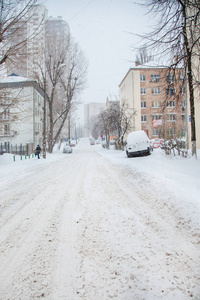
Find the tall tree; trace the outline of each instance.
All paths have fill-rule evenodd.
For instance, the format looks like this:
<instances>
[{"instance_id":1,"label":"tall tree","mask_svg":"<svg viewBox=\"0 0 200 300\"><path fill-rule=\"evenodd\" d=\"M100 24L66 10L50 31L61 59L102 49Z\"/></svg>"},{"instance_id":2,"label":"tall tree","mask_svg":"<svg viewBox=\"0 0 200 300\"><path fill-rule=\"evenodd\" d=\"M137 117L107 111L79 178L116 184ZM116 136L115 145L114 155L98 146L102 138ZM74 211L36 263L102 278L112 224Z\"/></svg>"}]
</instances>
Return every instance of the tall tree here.
<instances>
[{"instance_id":1,"label":"tall tree","mask_svg":"<svg viewBox=\"0 0 200 300\"><path fill-rule=\"evenodd\" d=\"M51 154L53 148L62 131L64 125L71 110L73 105L75 105L75 101L77 96L84 87L86 82L87 63L85 58L77 43L74 42L69 34L67 45L61 43L56 45L48 44L46 50L45 71L43 71L42 64L40 68L41 74L38 74L37 80L40 80L40 84L46 94L49 127L48 132L48 149Z\"/></svg>"},{"instance_id":2,"label":"tall tree","mask_svg":"<svg viewBox=\"0 0 200 300\"><path fill-rule=\"evenodd\" d=\"M119 105L119 101L116 96L116 100L114 104L108 109L101 111L101 113L97 116L96 120L93 124L93 130L92 132L93 136L101 135L105 135L106 139L106 147L109 148L110 136L114 132L116 133L117 137L117 141L119 148L123 147L124 137L124 136L131 126L131 120L133 116L133 112L132 111L129 107L127 103L127 101L125 101Z\"/></svg>"},{"instance_id":3,"label":"tall tree","mask_svg":"<svg viewBox=\"0 0 200 300\"><path fill-rule=\"evenodd\" d=\"M157 24L152 32L143 36L148 42L144 44L156 53L158 57L160 56L172 70L176 69L177 67L185 69L185 79L188 86L191 122L192 155L196 155L196 139L195 116L194 93L195 87L200 84L196 77L196 67L194 61L199 61L200 49L199 47L200 43L200 4L199 0L144 0L142 4L143 5L148 8L150 13L155 15L155 19L158 20Z\"/></svg>"}]
</instances>

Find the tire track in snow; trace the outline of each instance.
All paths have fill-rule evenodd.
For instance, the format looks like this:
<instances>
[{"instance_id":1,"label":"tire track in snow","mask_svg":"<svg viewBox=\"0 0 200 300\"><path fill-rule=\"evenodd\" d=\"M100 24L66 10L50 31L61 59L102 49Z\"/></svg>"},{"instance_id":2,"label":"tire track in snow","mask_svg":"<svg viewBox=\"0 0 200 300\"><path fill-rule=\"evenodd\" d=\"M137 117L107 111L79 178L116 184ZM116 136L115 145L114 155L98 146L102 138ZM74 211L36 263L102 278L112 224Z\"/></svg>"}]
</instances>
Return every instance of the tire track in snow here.
<instances>
[{"instance_id":1,"label":"tire track in snow","mask_svg":"<svg viewBox=\"0 0 200 300\"><path fill-rule=\"evenodd\" d=\"M20 297L24 299L33 299L38 297L42 297L47 299L50 292L53 271L52 268L58 241L57 235L60 221L60 216L65 202L68 201L68 192L69 186L66 182L65 177L61 176L61 171L66 164L62 161L59 168L57 163L56 168L52 175L52 171L48 176L47 170L43 169L42 174L46 174L45 182L38 185L39 190L32 195L33 186L29 184L24 185L19 193L22 191L27 193L27 196L14 211L13 206L10 208L12 212L6 222L0 231L1 241L0 256L1 265L0 286L0 299L20 299ZM38 179L38 174L31 178L34 181ZM64 174L68 175L71 168L68 168ZM10 199L15 194L11 193ZM27 190L31 187L31 190Z\"/></svg>"},{"instance_id":2,"label":"tire track in snow","mask_svg":"<svg viewBox=\"0 0 200 300\"><path fill-rule=\"evenodd\" d=\"M151 299L156 298L174 297L182 299L198 295L199 283L199 274L196 268L196 260L200 260L198 254L199 249L193 245L186 237L182 236L185 232L176 228L174 222L168 224L160 211L156 211L156 207L153 208L142 198L142 186L138 187L141 192L140 196L133 188L121 175L120 171L107 162L97 156L98 163L90 165L90 174L93 169L97 168L98 177L92 179L87 174L85 191L87 191L85 198L87 200L86 207L83 217L83 222L87 224L82 232L82 237L81 252L82 260L80 271L82 278L81 299L105 299L109 298L126 299L140 299L142 294ZM172 237L167 233L175 231ZM152 269L157 271L152 275ZM160 241L156 245L155 241Z\"/></svg>"}]
</instances>

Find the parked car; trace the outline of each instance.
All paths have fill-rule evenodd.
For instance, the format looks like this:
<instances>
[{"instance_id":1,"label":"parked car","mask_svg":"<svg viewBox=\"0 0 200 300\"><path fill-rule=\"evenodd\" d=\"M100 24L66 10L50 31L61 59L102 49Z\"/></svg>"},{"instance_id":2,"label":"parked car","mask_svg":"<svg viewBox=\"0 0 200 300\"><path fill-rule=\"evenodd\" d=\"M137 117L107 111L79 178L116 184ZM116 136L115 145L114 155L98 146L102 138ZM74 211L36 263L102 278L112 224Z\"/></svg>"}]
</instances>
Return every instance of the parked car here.
<instances>
[{"instance_id":1,"label":"parked car","mask_svg":"<svg viewBox=\"0 0 200 300\"><path fill-rule=\"evenodd\" d=\"M154 139L152 145L153 148L156 149L154 148L159 148L161 146L162 140L163 139Z\"/></svg>"},{"instance_id":2,"label":"parked car","mask_svg":"<svg viewBox=\"0 0 200 300\"><path fill-rule=\"evenodd\" d=\"M95 142L96 144L100 144L100 140L96 140Z\"/></svg>"},{"instance_id":3,"label":"parked car","mask_svg":"<svg viewBox=\"0 0 200 300\"><path fill-rule=\"evenodd\" d=\"M142 130L140 131L136 131L129 134L127 138L126 151L127 157L142 155L150 155L151 153L150 141L146 133Z\"/></svg>"},{"instance_id":4,"label":"parked car","mask_svg":"<svg viewBox=\"0 0 200 300\"><path fill-rule=\"evenodd\" d=\"M115 140L110 140L110 145L115 145Z\"/></svg>"},{"instance_id":5,"label":"parked car","mask_svg":"<svg viewBox=\"0 0 200 300\"><path fill-rule=\"evenodd\" d=\"M63 153L72 153L73 151L73 150L67 143L63 148Z\"/></svg>"},{"instance_id":6,"label":"parked car","mask_svg":"<svg viewBox=\"0 0 200 300\"><path fill-rule=\"evenodd\" d=\"M71 147L75 147L76 146L75 142L71 141L70 146Z\"/></svg>"},{"instance_id":7,"label":"parked car","mask_svg":"<svg viewBox=\"0 0 200 300\"><path fill-rule=\"evenodd\" d=\"M90 145L95 145L95 140L90 139L92 140L90 140Z\"/></svg>"}]
</instances>

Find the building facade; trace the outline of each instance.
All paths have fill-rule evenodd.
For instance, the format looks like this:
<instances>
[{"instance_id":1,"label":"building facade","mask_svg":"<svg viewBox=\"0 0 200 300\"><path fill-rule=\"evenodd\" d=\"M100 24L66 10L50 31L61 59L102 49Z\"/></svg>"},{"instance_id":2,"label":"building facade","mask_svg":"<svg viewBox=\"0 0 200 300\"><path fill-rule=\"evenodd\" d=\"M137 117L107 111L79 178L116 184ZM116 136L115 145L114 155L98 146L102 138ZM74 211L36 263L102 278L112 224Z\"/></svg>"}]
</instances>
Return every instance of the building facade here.
<instances>
[{"instance_id":1,"label":"building facade","mask_svg":"<svg viewBox=\"0 0 200 300\"><path fill-rule=\"evenodd\" d=\"M185 94L183 78L183 70L178 70L174 72L170 71L165 67L159 67L148 65L139 65L134 68L130 69L122 81L119 86L120 90L120 103L127 101L129 107L133 112L132 124L129 132L133 131L142 130L146 132L150 139L157 138L167 138L184 137L186 133L185 110Z\"/></svg>"},{"instance_id":2,"label":"building facade","mask_svg":"<svg viewBox=\"0 0 200 300\"><path fill-rule=\"evenodd\" d=\"M84 107L84 135L85 137L89 137L91 134L93 127L94 122L96 117L98 116L100 112L106 109L106 105L107 104L103 103L91 102L93 103L85 104Z\"/></svg>"},{"instance_id":3,"label":"building facade","mask_svg":"<svg viewBox=\"0 0 200 300\"><path fill-rule=\"evenodd\" d=\"M47 11L44 5L34 5L29 11L29 16L27 16L28 20L25 22L21 19L21 31L16 35L13 34L13 38L9 41L9 45L5 47L12 47L16 45L21 42L22 46L18 46L15 51L11 59L7 60L5 64L3 72L7 75L14 73L26 78L35 78L41 73L40 69L44 70L45 66L45 23L47 16ZM10 30L14 31L15 28L11 28ZM13 26L20 26L17 24Z\"/></svg>"},{"instance_id":4,"label":"building facade","mask_svg":"<svg viewBox=\"0 0 200 300\"><path fill-rule=\"evenodd\" d=\"M13 75L8 77L7 80L0 81L0 127L0 143L6 147L10 145L30 144L32 149L35 149L38 143L42 147L43 121L43 115L44 93L40 88L36 81L31 81L19 76Z\"/></svg>"},{"instance_id":5,"label":"building facade","mask_svg":"<svg viewBox=\"0 0 200 300\"><path fill-rule=\"evenodd\" d=\"M50 43L55 45L60 46L60 44L62 44L66 47L68 42L69 32L70 34L70 29L68 23L64 20L63 20L61 16L59 16L56 18L55 18L51 16L47 18L45 24L45 34L46 44Z\"/></svg>"}]
</instances>

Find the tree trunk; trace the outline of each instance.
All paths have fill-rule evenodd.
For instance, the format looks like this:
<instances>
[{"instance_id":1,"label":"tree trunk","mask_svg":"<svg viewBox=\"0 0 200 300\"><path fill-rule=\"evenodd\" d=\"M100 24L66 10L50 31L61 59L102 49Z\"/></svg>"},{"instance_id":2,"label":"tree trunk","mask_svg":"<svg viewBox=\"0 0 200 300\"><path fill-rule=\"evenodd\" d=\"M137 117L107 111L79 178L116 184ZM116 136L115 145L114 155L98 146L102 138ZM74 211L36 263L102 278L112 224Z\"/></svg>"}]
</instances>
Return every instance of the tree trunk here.
<instances>
[{"instance_id":1,"label":"tree trunk","mask_svg":"<svg viewBox=\"0 0 200 300\"><path fill-rule=\"evenodd\" d=\"M67 118L69 111L67 111L63 117L63 119L59 128L53 140L52 146L52 150L54 146L56 142L56 141L60 134Z\"/></svg>"},{"instance_id":2,"label":"tree trunk","mask_svg":"<svg viewBox=\"0 0 200 300\"><path fill-rule=\"evenodd\" d=\"M50 126L49 130L48 143L48 147L49 153L52 153L53 151L53 129L54 125L53 120L52 105L50 102L49 109L49 118Z\"/></svg>"},{"instance_id":3,"label":"tree trunk","mask_svg":"<svg viewBox=\"0 0 200 300\"><path fill-rule=\"evenodd\" d=\"M194 97L193 76L192 71L192 53L189 46L188 35L189 34L187 30L187 20L186 9L186 5L184 5L183 8L183 12L184 24L183 28L184 38L184 43L186 55L187 73L188 82L189 94L190 111L191 121L191 132L192 152L192 156L196 155L196 137L195 120L195 116Z\"/></svg>"}]
</instances>

